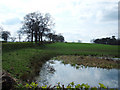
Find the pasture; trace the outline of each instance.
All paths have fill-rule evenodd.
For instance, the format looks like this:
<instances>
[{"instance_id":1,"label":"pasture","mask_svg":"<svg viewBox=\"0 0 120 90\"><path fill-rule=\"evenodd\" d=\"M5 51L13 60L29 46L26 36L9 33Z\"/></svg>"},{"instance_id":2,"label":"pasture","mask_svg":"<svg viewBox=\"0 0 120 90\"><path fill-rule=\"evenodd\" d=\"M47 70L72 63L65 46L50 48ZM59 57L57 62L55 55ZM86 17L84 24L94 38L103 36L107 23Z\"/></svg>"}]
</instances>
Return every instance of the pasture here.
<instances>
[{"instance_id":1,"label":"pasture","mask_svg":"<svg viewBox=\"0 0 120 90\"><path fill-rule=\"evenodd\" d=\"M102 57L119 57L118 53L118 49L120 46L108 45L99 44L81 43L56 43L40 45L40 46L32 44L32 43L23 42L21 43L3 43L2 45L3 49L2 58L2 64L3 70L7 71L8 72L14 77L20 80L21 80L25 81L29 79L33 79L34 77L35 76L39 74L40 66L41 68L42 64L54 57L64 55L82 56Z\"/></svg>"}]
</instances>

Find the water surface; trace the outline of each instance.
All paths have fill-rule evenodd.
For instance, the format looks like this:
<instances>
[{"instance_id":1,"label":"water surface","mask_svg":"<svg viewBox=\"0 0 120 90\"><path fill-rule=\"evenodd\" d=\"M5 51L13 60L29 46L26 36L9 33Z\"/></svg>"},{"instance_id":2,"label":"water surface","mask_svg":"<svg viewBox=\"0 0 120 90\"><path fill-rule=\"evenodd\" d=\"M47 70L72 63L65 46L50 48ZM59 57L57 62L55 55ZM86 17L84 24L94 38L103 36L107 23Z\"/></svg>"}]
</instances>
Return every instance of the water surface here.
<instances>
[{"instance_id":1,"label":"water surface","mask_svg":"<svg viewBox=\"0 0 120 90\"><path fill-rule=\"evenodd\" d=\"M91 87L95 86L99 86L99 83L101 83L110 88L118 88L118 70L116 69L105 69L94 67L89 67L79 66L79 68L77 68L74 66L72 66L69 64L64 65L61 61L55 60L50 60L48 61L43 65L41 69L38 77L36 77L37 83L38 81L39 86L46 85L56 85L59 81L62 85L63 83L66 87L70 82L74 81L76 85L77 84L88 83L88 85L93 86Z\"/></svg>"}]
</instances>

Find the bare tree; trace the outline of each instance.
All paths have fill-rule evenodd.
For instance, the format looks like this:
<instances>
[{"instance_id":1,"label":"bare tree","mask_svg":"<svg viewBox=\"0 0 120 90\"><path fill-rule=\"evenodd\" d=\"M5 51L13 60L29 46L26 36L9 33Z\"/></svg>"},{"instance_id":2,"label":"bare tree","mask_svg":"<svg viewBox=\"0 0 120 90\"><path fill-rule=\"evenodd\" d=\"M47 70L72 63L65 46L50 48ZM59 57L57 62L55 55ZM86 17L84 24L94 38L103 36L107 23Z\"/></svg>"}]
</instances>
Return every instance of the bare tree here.
<instances>
[{"instance_id":1,"label":"bare tree","mask_svg":"<svg viewBox=\"0 0 120 90\"><path fill-rule=\"evenodd\" d=\"M8 39L10 35L11 35L9 31L2 31L2 39L3 39L7 42Z\"/></svg>"},{"instance_id":2,"label":"bare tree","mask_svg":"<svg viewBox=\"0 0 120 90\"><path fill-rule=\"evenodd\" d=\"M23 27L22 28L23 32L27 34L27 35L31 34L31 42L33 42L33 35L35 31L35 35L37 30L36 29L37 24L36 26L37 22L36 24L36 20L37 16L36 18L36 13L34 12L32 13L27 14L24 18ZM35 37L36 38L36 34ZM37 41L38 40L36 40L36 41Z\"/></svg>"},{"instance_id":3,"label":"bare tree","mask_svg":"<svg viewBox=\"0 0 120 90\"><path fill-rule=\"evenodd\" d=\"M53 21L53 19L49 13L46 13L43 17L40 25L41 28L40 31L41 36L40 34L41 38L41 43L43 40L42 39L44 32L50 32L50 31L53 27L55 24Z\"/></svg>"},{"instance_id":4,"label":"bare tree","mask_svg":"<svg viewBox=\"0 0 120 90\"><path fill-rule=\"evenodd\" d=\"M20 43L21 39L22 31L20 30L18 31L17 32L19 41Z\"/></svg>"},{"instance_id":5,"label":"bare tree","mask_svg":"<svg viewBox=\"0 0 120 90\"><path fill-rule=\"evenodd\" d=\"M2 39L2 33L3 29L1 25L0 27L0 39Z\"/></svg>"},{"instance_id":6,"label":"bare tree","mask_svg":"<svg viewBox=\"0 0 120 90\"><path fill-rule=\"evenodd\" d=\"M53 34L54 33L49 33L45 36L49 39L50 42L52 40Z\"/></svg>"},{"instance_id":7,"label":"bare tree","mask_svg":"<svg viewBox=\"0 0 120 90\"><path fill-rule=\"evenodd\" d=\"M14 42L15 42L16 38L17 37L10 37L11 41Z\"/></svg>"}]
</instances>

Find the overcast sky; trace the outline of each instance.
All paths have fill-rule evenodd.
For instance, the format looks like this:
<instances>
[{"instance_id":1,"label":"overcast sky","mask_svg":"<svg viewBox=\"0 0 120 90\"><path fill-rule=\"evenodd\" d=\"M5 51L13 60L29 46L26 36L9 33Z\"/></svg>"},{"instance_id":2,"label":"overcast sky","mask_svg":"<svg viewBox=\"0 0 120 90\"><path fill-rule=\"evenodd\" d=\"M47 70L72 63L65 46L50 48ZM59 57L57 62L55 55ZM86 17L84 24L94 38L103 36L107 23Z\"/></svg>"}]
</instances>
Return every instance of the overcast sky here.
<instances>
[{"instance_id":1,"label":"overcast sky","mask_svg":"<svg viewBox=\"0 0 120 90\"><path fill-rule=\"evenodd\" d=\"M36 11L40 11L42 13L50 13L53 18L54 18L55 25L56 26L52 29L55 30L57 34L60 33L65 37L65 41L71 41L71 42L80 40L83 42L90 42L91 39L101 38L106 37L110 37L114 35L114 36L118 37L118 0L0 0L0 26L1 26L6 30L10 31L12 35L17 37L16 31L20 29L22 25L21 22L26 14Z\"/></svg>"}]
</instances>

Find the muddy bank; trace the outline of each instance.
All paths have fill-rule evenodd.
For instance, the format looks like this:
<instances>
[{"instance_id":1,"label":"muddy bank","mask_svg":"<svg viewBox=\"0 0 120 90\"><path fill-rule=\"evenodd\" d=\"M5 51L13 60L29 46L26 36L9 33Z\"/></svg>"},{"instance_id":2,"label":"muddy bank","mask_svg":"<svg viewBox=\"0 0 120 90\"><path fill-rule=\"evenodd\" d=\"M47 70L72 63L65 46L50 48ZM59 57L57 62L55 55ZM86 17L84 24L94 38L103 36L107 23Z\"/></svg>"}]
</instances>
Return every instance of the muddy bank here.
<instances>
[{"instance_id":1,"label":"muddy bank","mask_svg":"<svg viewBox=\"0 0 120 90\"><path fill-rule=\"evenodd\" d=\"M9 73L4 70L2 72L2 77L1 75L2 80L1 84L2 82L2 90L11 90L15 88L15 85L17 85L17 82L18 80L10 75L10 73Z\"/></svg>"},{"instance_id":2,"label":"muddy bank","mask_svg":"<svg viewBox=\"0 0 120 90\"><path fill-rule=\"evenodd\" d=\"M63 56L58 56L52 59L61 60L62 60L64 64L69 64L67 63L71 64L75 64L87 66L92 67L109 68L107 69L116 68L120 68L119 65L120 67L120 60L114 60L107 58L103 58L88 56L81 56L67 55L61 55Z\"/></svg>"}]
</instances>

